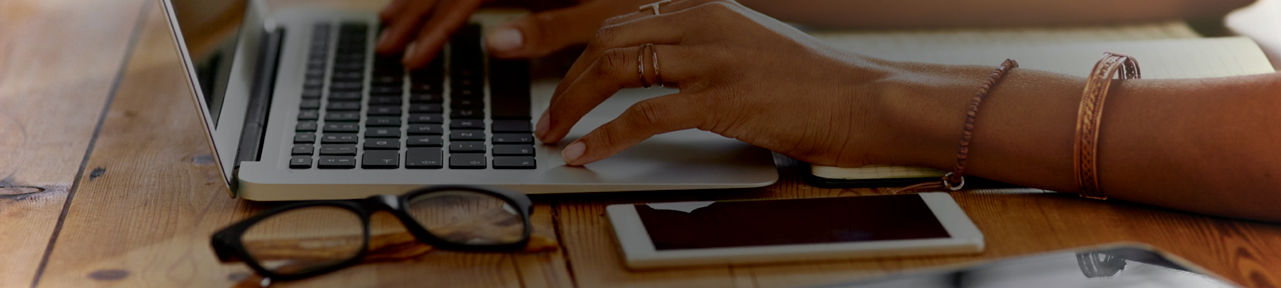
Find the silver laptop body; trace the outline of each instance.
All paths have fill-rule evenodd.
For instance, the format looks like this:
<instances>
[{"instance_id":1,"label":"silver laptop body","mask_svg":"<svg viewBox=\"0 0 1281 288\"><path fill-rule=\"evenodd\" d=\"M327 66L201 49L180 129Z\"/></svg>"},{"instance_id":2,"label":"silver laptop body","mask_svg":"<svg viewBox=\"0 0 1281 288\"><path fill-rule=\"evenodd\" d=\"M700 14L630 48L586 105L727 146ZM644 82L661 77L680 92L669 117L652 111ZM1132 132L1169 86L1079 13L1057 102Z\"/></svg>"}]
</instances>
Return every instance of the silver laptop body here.
<instances>
[{"instance_id":1,"label":"silver laptop body","mask_svg":"<svg viewBox=\"0 0 1281 288\"><path fill-rule=\"evenodd\" d=\"M527 132L519 133L532 149L514 157L494 149L516 147L505 143L514 133L496 132L495 119L466 120L486 126L457 136L453 127L456 100L447 96L456 91L451 60L445 62L439 107L420 106L405 99L396 115L383 114L381 120L399 117L400 125L393 127L372 127L372 110L386 110L372 102L370 72L377 68L371 46L363 51L364 74L358 107L345 107L360 113L361 120L341 122L327 120L335 91L323 88L321 97L303 95L312 87L334 88L342 85L336 77L337 50L353 37L364 37L367 44L376 40L378 25L375 11L289 9L269 12L264 1L250 0L238 30L220 38L198 33L228 30L203 27L179 27L203 25L199 20L189 20L184 13L210 10L204 0L165 0L165 6L220 166L235 196L257 201L361 198L376 194L396 194L427 185L477 185L502 187L527 193L556 193L761 187L776 182L778 175L770 151L704 131L688 130L658 135L606 160L579 167L564 166L560 148L613 118L637 101L676 92L669 89L627 89L617 94L587 115L560 144L544 145ZM529 85L529 118L503 118L504 123L536 120L547 104L558 79L534 74ZM495 87L503 88L487 77L483 86L484 114L495 117ZM509 20L514 15L502 13L480 13L471 19L482 27ZM426 116L410 112L419 109L434 109L441 118L431 128L408 123ZM440 137L438 147L420 147L423 135ZM374 129L400 133L387 138L369 138ZM318 63L324 63L323 84L317 84L314 70ZM466 153L452 150L455 143L473 145ZM308 142L300 131L310 129L315 139ZM480 137L478 141L453 140L462 135ZM337 157L323 154L355 146ZM425 151L439 151L439 157L422 157ZM354 130L330 133L327 128L345 128ZM343 141L345 146L330 146L328 140ZM345 34L366 26L366 33ZM412 97L410 89L400 93L402 98ZM439 129L424 135L422 129ZM323 115L300 115L314 111ZM470 158L469 163L451 162ZM448 47L446 55L457 53Z\"/></svg>"}]
</instances>

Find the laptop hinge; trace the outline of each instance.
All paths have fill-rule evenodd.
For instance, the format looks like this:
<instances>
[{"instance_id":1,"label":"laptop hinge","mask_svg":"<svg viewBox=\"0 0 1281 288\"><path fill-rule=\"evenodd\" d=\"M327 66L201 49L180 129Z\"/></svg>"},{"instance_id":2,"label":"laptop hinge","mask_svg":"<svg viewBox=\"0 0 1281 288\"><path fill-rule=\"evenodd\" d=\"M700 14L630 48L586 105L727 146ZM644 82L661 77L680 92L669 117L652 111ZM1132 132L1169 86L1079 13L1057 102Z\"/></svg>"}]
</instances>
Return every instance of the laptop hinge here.
<instances>
[{"instance_id":1,"label":"laptop hinge","mask_svg":"<svg viewBox=\"0 0 1281 288\"><path fill-rule=\"evenodd\" d=\"M252 88L238 152L234 166L238 169L242 161L256 161L260 159L275 83L277 69L279 64L280 52L283 42L285 32L283 28L278 28L267 31L262 36L259 54L259 60L256 65Z\"/></svg>"}]
</instances>

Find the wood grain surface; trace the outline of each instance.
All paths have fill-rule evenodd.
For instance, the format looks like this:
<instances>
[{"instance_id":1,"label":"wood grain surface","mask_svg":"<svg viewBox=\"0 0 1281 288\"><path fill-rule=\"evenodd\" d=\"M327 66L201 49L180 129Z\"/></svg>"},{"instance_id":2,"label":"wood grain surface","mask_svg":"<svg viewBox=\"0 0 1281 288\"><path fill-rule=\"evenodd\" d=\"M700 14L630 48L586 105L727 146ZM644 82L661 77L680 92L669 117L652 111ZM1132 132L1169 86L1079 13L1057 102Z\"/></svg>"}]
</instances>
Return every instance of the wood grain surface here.
<instances>
[{"instance_id":1,"label":"wood grain surface","mask_svg":"<svg viewBox=\"0 0 1281 288\"><path fill-rule=\"evenodd\" d=\"M23 287L30 286L56 230L68 194L75 184L79 172L88 175L93 171L81 171L81 165L91 144L99 118L112 91L143 1L131 0L108 1L0 1L0 287Z\"/></svg>"},{"instance_id":2,"label":"wood grain surface","mask_svg":"<svg viewBox=\"0 0 1281 288\"><path fill-rule=\"evenodd\" d=\"M158 1L0 0L0 178L0 287L242 287L256 279L244 264L218 262L208 243L214 230L279 204L246 202L228 197L197 114L191 90ZM603 212L608 204L699 200L837 197L884 194L887 189L820 189L803 184L804 167L791 159L780 158L780 183L759 189L611 193L535 196L534 233L560 242L558 251L539 253L469 253L438 251L407 260L362 264L308 280L272 284L285 287L798 287L877 276L913 269L953 265L1119 241L1147 243L1185 258L1246 287L1281 287L1281 225L1203 216L1118 201L1099 202L1064 195L955 193L954 197L986 236L986 251L976 255L886 258L745 265L727 265L635 271L625 268ZM389 215L377 214L374 220L385 221Z\"/></svg>"}]
</instances>

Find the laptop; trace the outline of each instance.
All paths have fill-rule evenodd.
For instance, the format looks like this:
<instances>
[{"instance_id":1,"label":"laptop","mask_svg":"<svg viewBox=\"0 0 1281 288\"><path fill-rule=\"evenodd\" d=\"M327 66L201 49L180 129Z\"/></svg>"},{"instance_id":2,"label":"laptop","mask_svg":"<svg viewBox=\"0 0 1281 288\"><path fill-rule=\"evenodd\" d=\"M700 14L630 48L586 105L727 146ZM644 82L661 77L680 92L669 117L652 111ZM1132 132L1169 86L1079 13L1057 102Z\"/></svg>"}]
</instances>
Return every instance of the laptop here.
<instances>
[{"instance_id":1,"label":"laptop","mask_svg":"<svg viewBox=\"0 0 1281 288\"><path fill-rule=\"evenodd\" d=\"M399 64L399 58L376 55L371 48L380 30L376 10L300 8L269 9L266 1L165 0L164 5L220 167L234 197L258 201L362 198L373 194L396 194L427 185L476 185L506 188L527 193L556 193L763 187L779 179L770 151L704 131L690 130L660 134L608 159L580 167L566 166L560 155L562 147L618 115L637 101L677 92L669 89L629 89L619 92L584 118L561 143L542 143L533 136L531 121L544 111L560 75L539 75L527 60L489 59L482 43L484 29L512 18L510 13L479 13L453 37L442 53L426 68L408 71Z\"/></svg>"}]
</instances>

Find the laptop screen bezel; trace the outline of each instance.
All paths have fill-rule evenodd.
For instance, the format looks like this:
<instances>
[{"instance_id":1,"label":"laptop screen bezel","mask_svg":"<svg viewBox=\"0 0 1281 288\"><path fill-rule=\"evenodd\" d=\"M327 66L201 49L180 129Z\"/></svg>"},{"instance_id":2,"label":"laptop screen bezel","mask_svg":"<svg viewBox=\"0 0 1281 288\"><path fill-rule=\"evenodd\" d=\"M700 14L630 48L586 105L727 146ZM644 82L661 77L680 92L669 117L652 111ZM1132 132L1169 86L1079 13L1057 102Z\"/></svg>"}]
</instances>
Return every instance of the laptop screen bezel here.
<instances>
[{"instance_id":1,"label":"laptop screen bezel","mask_svg":"<svg viewBox=\"0 0 1281 288\"><path fill-rule=\"evenodd\" d=\"M195 99L205 130L211 142L220 171L229 187L233 183L237 152L253 83L255 63L259 57L257 48L264 34L272 27L265 16L266 6L263 1L255 0L248 1L238 32L229 72L217 122L210 112L207 97L202 91L193 58L188 49L173 5L172 0L163 0L163 5L175 42L183 62L183 67L188 75L188 87Z\"/></svg>"}]
</instances>

